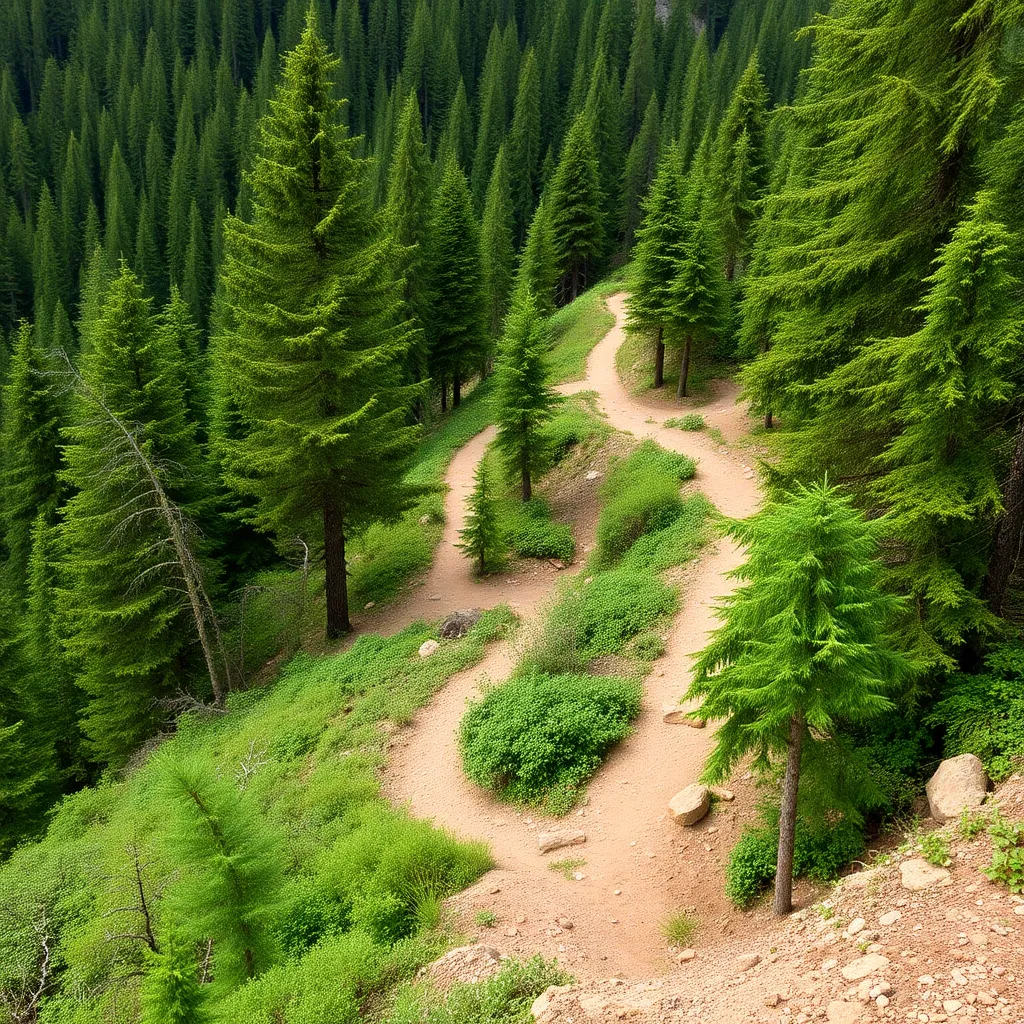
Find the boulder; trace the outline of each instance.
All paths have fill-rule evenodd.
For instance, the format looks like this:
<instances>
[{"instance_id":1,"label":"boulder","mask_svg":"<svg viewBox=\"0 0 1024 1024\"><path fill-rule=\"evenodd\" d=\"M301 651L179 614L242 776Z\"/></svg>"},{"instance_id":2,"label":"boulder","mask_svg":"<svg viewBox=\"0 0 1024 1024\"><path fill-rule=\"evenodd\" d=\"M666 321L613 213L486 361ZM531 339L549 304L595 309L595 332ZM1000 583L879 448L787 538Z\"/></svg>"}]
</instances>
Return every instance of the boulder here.
<instances>
[{"instance_id":1,"label":"boulder","mask_svg":"<svg viewBox=\"0 0 1024 1024\"><path fill-rule=\"evenodd\" d=\"M439 630L439 635L446 639L456 639L465 635L479 620L482 614L479 609L472 609L452 612L441 624Z\"/></svg>"},{"instance_id":2,"label":"boulder","mask_svg":"<svg viewBox=\"0 0 1024 1024\"><path fill-rule=\"evenodd\" d=\"M538 843L539 851L543 854L565 847L586 843L586 834L580 830L563 830L552 832L542 832L538 834Z\"/></svg>"},{"instance_id":3,"label":"boulder","mask_svg":"<svg viewBox=\"0 0 1024 1024\"><path fill-rule=\"evenodd\" d=\"M669 810L674 821L678 824L686 826L700 821L707 815L711 802L711 792L708 787L700 784L691 784L673 796L669 803Z\"/></svg>"},{"instance_id":4,"label":"boulder","mask_svg":"<svg viewBox=\"0 0 1024 1024\"><path fill-rule=\"evenodd\" d=\"M838 1000L829 1001L826 1011L826 1018L829 1024L855 1024L862 1020L862 1007L857 1003Z\"/></svg>"},{"instance_id":5,"label":"boulder","mask_svg":"<svg viewBox=\"0 0 1024 1024\"><path fill-rule=\"evenodd\" d=\"M531 1014L535 1020L539 1019L549 1010L552 999L557 995L569 991L570 985L563 985L561 986L550 986L541 993L535 1000L531 1006Z\"/></svg>"},{"instance_id":6,"label":"boulder","mask_svg":"<svg viewBox=\"0 0 1024 1024\"><path fill-rule=\"evenodd\" d=\"M856 959L844 967L841 972L843 978L848 981L859 981L879 972L890 963L889 959L881 954L871 953Z\"/></svg>"},{"instance_id":7,"label":"boulder","mask_svg":"<svg viewBox=\"0 0 1024 1024\"><path fill-rule=\"evenodd\" d=\"M926 785L926 793L931 816L940 823L960 816L963 810L980 806L986 797L988 780L981 760L973 754L968 753L944 760Z\"/></svg>"},{"instance_id":8,"label":"boulder","mask_svg":"<svg viewBox=\"0 0 1024 1024\"><path fill-rule=\"evenodd\" d=\"M903 887L911 891L922 891L948 882L951 873L946 869L932 865L922 858L913 858L900 863L901 881Z\"/></svg>"},{"instance_id":9,"label":"boulder","mask_svg":"<svg viewBox=\"0 0 1024 1024\"><path fill-rule=\"evenodd\" d=\"M439 646L438 641L430 639L423 642L419 648L418 653L421 658L427 658L434 654L438 650Z\"/></svg>"}]
</instances>

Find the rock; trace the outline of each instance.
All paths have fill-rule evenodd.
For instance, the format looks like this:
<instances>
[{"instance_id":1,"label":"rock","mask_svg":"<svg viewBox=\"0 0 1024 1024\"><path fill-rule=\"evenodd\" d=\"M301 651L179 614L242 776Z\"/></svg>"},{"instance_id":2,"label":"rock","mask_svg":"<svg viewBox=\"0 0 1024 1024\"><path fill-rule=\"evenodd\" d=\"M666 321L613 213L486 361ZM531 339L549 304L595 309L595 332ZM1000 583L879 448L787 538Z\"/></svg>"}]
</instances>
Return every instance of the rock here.
<instances>
[{"instance_id":1,"label":"rock","mask_svg":"<svg viewBox=\"0 0 1024 1024\"><path fill-rule=\"evenodd\" d=\"M826 972L831 970L838 966L838 960L834 958L829 958L822 962L820 966L820 971Z\"/></svg>"},{"instance_id":2,"label":"rock","mask_svg":"<svg viewBox=\"0 0 1024 1024\"><path fill-rule=\"evenodd\" d=\"M375 601L367 601L364 606L364 610L369 610L375 607Z\"/></svg>"},{"instance_id":3,"label":"rock","mask_svg":"<svg viewBox=\"0 0 1024 1024\"><path fill-rule=\"evenodd\" d=\"M880 868L871 868L858 872L854 873L842 879L842 883L844 887L857 888L866 888L873 880L879 876L880 872Z\"/></svg>"},{"instance_id":4,"label":"rock","mask_svg":"<svg viewBox=\"0 0 1024 1024\"><path fill-rule=\"evenodd\" d=\"M887 927L897 922L902 916L901 912L897 910L893 910L882 915L879 919L879 924L885 927Z\"/></svg>"},{"instance_id":5,"label":"rock","mask_svg":"<svg viewBox=\"0 0 1024 1024\"><path fill-rule=\"evenodd\" d=\"M834 1000L827 1003L826 1018L829 1024L857 1024L861 1019L862 1009L859 1004L840 1000Z\"/></svg>"},{"instance_id":6,"label":"rock","mask_svg":"<svg viewBox=\"0 0 1024 1024\"><path fill-rule=\"evenodd\" d=\"M514 926L506 927L504 934L509 937L514 937L518 936L519 932L518 928Z\"/></svg>"},{"instance_id":7,"label":"rock","mask_svg":"<svg viewBox=\"0 0 1024 1024\"><path fill-rule=\"evenodd\" d=\"M925 787L931 816L940 823L959 817L964 809L980 806L984 800L987 792L988 779L981 761L976 755L968 753L942 761Z\"/></svg>"},{"instance_id":8,"label":"rock","mask_svg":"<svg viewBox=\"0 0 1024 1024\"><path fill-rule=\"evenodd\" d=\"M696 954L692 948L687 948L680 951L677 958L680 963L689 961L694 959Z\"/></svg>"},{"instance_id":9,"label":"rock","mask_svg":"<svg viewBox=\"0 0 1024 1024\"><path fill-rule=\"evenodd\" d=\"M849 936L853 936L863 931L866 924L865 920L861 916L851 921L847 927L846 931Z\"/></svg>"},{"instance_id":10,"label":"rock","mask_svg":"<svg viewBox=\"0 0 1024 1024\"><path fill-rule=\"evenodd\" d=\"M449 639L456 639L465 635L479 620L483 614L477 609L455 611L443 620L439 628L439 633L442 638Z\"/></svg>"},{"instance_id":11,"label":"rock","mask_svg":"<svg viewBox=\"0 0 1024 1024\"><path fill-rule=\"evenodd\" d=\"M747 953L737 956L735 962L737 970L741 972L751 969L756 966L761 962L761 958L759 954L753 953Z\"/></svg>"},{"instance_id":12,"label":"rock","mask_svg":"<svg viewBox=\"0 0 1024 1024\"><path fill-rule=\"evenodd\" d=\"M711 790L712 796L723 802L731 802L735 800L735 795L733 791L718 787L712 787Z\"/></svg>"},{"instance_id":13,"label":"rock","mask_svg":"<svg viewBox=\"0 0 1024 1024\"><path fill-rule=\"evenodd\" d=\"M691 784L673 796L669 803L669 810L674 821L678 824L685 826L694 824L706 816L710 807L711 799L711 793L709 787L699 784Z\"/></svg>"},{"instance_id":14,"label":"rock","mask_svg":"<svg viewBox=\"0 0 1024 1024\"><path fill-rule=\"evenodd\" d=\"M884 994L880 994L875 1000L877 1007L884 1008L888 1006L890 1001L888 997Z\"/></svg>"},{"instance_id":15,"label":"rock","mask_svg":"<svg viewBox=\"0 0 1024 1024\"><path fill-rule=\"evenodd\" d=\"M889 964L889 959L881 954L873 953L861 957L846 965L841 972L843 978L848 981L859 981L873 974L877 973Z\"/></svg>"},{"instance_id":16,"label":"rock","mask_svg":"<svg viewBox=\"0 0 1024 1024\"><path fill-rule=\"evenodd\" d=\"M541 993L535 1000L531 1006L531 1014L536 1021L549 1010L552 999L557 995L569 991L570 985L563 985L561 986L550 986Z\"/></svg>"},{"instance_id":17,"label":"rock","mask_svg":"<svg viewBox=\"0 0 1024 1024\"><path fill-rule=\"evenodd\" d=\"M687 716L691 713L684 709L674 705L672 706L666 706L663 710L662 722L666 724L679 724L688 726L692 728L701 729L705 728L706 722L700 719L694 719Z\"/></svg>"},{"instance_id":18,"label":"rock","mask_svg":"<svg viewBox=\"0 0 1024 1024\"><path fill-rule=\"evenodd\" d=\"M945 1012L951 1014L956 1013L963 1005L962 1001L951 999L949 1000L944 1000L942 1005Z\"/></svg>"},{"instance_id":19,"label":"rock","mask_svg":"<svg viewBox=\"0 0 1024 1024\"><path fill-rule=\"evenodd\" d=\"M602 474L595 470L590 470L586 475L586 481L594 481L600 478Z\"/></svg>"},{"instance_id":20,"label":"rock","mask_svg":"<svg viewBox=\"0 0 1024 1024\"><path fill-rule=\"evenodd\" d=\"M995 1006L997 1001L990 993L983 991L979 991L976 998L976 1002L986 1006Z\"/></svg>"},{"instance_id":21,"label":"rock","mask_svg":"<svg viewBox=\"0 0 1024 1024\"><path fill-rule=\"evenodd\" d=\"M562 830L554 832L542 832L538 834L538 843L539 851L543 854L569 846L578 845L586 843L586 834L581 830Z\"/></svg>"},{"instance_id":22,"label":"rock","mask_svg":"<svg viewBox=\"0 0 1024 1024\"><path fill-rule=\"evenodd\" d=\"M556 558L548 558L548 563L558 570L563 570L566 568L566 564L563 560Z\"/></svg>"},{"instance_id":23,"label":"rock","mask_svg":"<svg viewBox=\"0 0 1024 1024\"><path fill-rule=\"evenodd\" d=\"M1024 916L1024 903L1015 907L1013 911L1014 915Z\"/></svg>"},{"instance_id":24,"label":"rock","mask_svg":"<svg viewBox=\"0 0 1024 1024\"><path fill-rule=\"evenodd\" d=\"M904 888L913 891L922 891L949 881L950 873L947 869L935 866L930 864L922 858L913 858L900 863L901 881Z\"/></svg>"},{"instance_id":25,"label":"rock","mask_svg":"<svg viewBox=\"0 0 1024 1024\"><path fill-rule=\"evenodd\" d=\"M764 1005L769 1008L774 1008L778 1006L781 1000L780 994L776 992L768 995L764 1001Z\"/></svg>"},{"instance_id":26,"label":"rock","mask_svg":"<svg viewBox=\"0 0 1024 1024\"><path fill-rule=\"evenodd\" d=\"M439 649L439 644L436 640L430 639L423 642L419 648L418 654L422 658L427 658L434 654Z\"/></svg>"},{"instance_id":27,"label":"rock","mask_svg":"<svg viewBox=\"0 0 1024 1024\"><path fill-rule=\"evenodd\" d=\"M565 917L559 917L557 920L557 925L565 930L571 930L575 927L573 921Z\"/></svg>"}]
</instances>

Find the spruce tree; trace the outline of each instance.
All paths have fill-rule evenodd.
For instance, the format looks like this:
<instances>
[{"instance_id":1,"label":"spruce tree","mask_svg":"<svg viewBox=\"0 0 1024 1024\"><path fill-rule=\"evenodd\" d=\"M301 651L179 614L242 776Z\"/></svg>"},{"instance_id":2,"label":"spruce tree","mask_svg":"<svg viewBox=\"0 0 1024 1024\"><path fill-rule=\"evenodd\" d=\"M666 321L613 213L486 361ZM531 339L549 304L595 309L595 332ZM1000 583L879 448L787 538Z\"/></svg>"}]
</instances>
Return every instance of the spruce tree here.
<instances>
[{"instance_id":1,"label":"spruce tree","mask_svg":"<svg viewBox=\"0 0 1024 1024\"><path fill-rule=\"evenodd\" d=\"M498 150L486 196L481 233L482 266L489 312L489 332L492 339L499 338L508 306L514 270L513 232L514 228L509 179L504 144Z\"/></svg>"},{"instance_id":2,"label":"spruce tree","mask_svg":"<svg viewBox=\"0 0 1024 1024\"><path fill-rule=\"evenodd\" d=\"M332 83L338 62L330 57L311 15L298 47L286 57L283 81L261 126L262 142L251 177L254 217L250 224L232 216L226 223L224 285L233 323L222 370L228 377L223 383L237 407L247 433L236 441L224 441L227 480L239 493L254 498L251 519L260 529L285 538L303 534L322 542L327 594L327 635L333 639L349 629L345 541L370 522L400 515L412 497L401 478L418 433L405 419L420 389L402 385L402 370L416 334L403 315L397 247L382 231L368 203L366 165L352 154L355 143L345 132Z\"/></svg>"},{"instance_id":3,"label":"spruce tree","mask_svg":"<svg viewBox=\"0 0 1024 1024\"><path fill-rule=\"evenodd\" d=\"M532 497L532 480L543 467L547 452L547 446L542 428L550 420L559 397L549 383L545 357L551 342L548 327L529 286L517 288L501 342L496 370L495 417L498 429L496 444L510 477L519 477L523 502Z\"/></svg>"},{"instance_id":4,"label":"spruce tree","mask_svg":"<svg viewBox=\"0 0 1024 1024\"><path fill-rule=\"evenodd\" d=\"M642 202L654 178L661 149L660 142L660 115L657 96L652 94L639 132L633 142L628 154L623 175L622 230L625 252L632 251L636 239L636 233L640 223Z\"/></svg>"},{"instance_id":5,"label":"spruce tree","mask_svg":"<svg viewBox=\"0 0 1024 1024\"><path fill-rule=\"evenodd\" d=\"M637 16L630 47L630 57L623 88L623 99L626 140L631 144L640 131L651 100L655 94L656 63L655 58L655 0L641 0L637 5Z\"/></svg>"},{"instance_id":6,"label":"spruce tree","mask_svg":"<svg viewBox=\"0 0 1024 1024\"><path fill-rule=\"evenodd\" d=\"M457 547L477 563L478 573L482 576L499 565L503 552L502 535L499 523L499 510L487 473L486 460L481 460L475 469L473 490L467 501L467 514L464 527L459 531L460 541Z\"/></svg>"},{"instance_id":7,"label":"spruce tree","mask_svg":"<svg viewBox=\"0 0 1024 1024\"><path fill-rule=\"evenodd\" d=\"M159 953L149 955L149 965L140 988L141 1024L204 1024L209 1018L205 1011L204 996L199 980L199 970L194 945L184 939L177 927L171 926L162 933Z\"/></svg>"},{"instance_id":8,"label":"spruce tree","mask_svg":"<svg viewBox=\"0 0 1024 1024\"><path fill-rule=\"evenodd\" d=\"M517 247L522 245L536 202L541 158L541 84L535 51L530 47L525 55L520 71L512 124L508 139L508 163L515 229L514 241Z\"/></svg>"},{"instance_id":9,"label":"spruce tree","mask_svg":"<svg viewBox=\"0 0 1024 1024\"><path fill-rule=\"evenodd\" d=\"M568 133L557 169L550 184L550 195L546 197L560 270L560 298L563 303L571 302L591 283L599 267L604 247L600 174L591 126L585 114L580 113Z\"/></svg>"},{"instance_id":10,"label":"spruce tree","mask_svg":"<svg viewBox=\"0 0 1024 1024\"><path fill-rule=\"evenodd\" d=\"M461 384L485 360L488 344L488 316L479 228L473 212L472 202L466 178L454 157L450 157L434 197L429 232L429 267L430 311L428 324L429 364L432 378L440 390L442 412L446 410L449 383L452 390L452 404L457 407L461 398Z\"/></svg>"},{"instance_id":11,"label":"spruce tree","mask_svg":"<svg viewBox=\"0 0 1024 1024\"><path fill-rule=\"evenodd\" d=\"M554 235L546 200L542 197L533 215L517 269L515 289L519 289L525 284L534 296L541 314L547 316L554 312L556 301L556 291L559 279L559 267Z\"/></svg>"},{"instance_id":12,"label":"spruce tree","mask_svg":"<svg viewBox=\"0 0 1024 1024\"><path fill-rule=\"evenodd\" d=\"M83 725L91 755L97 762L120 767L167 716L158 703L181 689L192 690L194 633L184 599L169 570L165 524L154 514L151 483L129 457L90 396L79 391L74 398L70 425L65 431L66 479L75 492L64 507L61 544L67 554L62 567L61 619L69 631L63 642L79 669L76 681L87 697ZM82 382L131 430L163 477L162 485L179 506L187 507L203 495L202 461L178 381L177 353L167 351L137 280L125 264L108 289L95 322L87 326L88 347L81 357Z\"/></svg>"},{"instance_id":13,"label":"spruce tree","mask_svg":"<svg viewBox=\"0 0 1024 1024\"><path fill-rule=\"evenodd\" d=\"M859 513L837 487L826 483L795 487L748 520L732 523L730 533L747 552L747 562L733 573L741 585L721 601L718 612L722 623L697 659L687 699L703 700L693 717L721 722L703 777L708 783L726 780L736 764L752 753L755 768L766 770L784 760L774 910L781 916L791 911L794 842L802 767L807 765L815 748L829 744L838 728L876 718L894 707L885 693L908 672L908 664L885 634L900 604L881 589L882 566L877 555L879 528Z\"/></svg>"}]
</instances>

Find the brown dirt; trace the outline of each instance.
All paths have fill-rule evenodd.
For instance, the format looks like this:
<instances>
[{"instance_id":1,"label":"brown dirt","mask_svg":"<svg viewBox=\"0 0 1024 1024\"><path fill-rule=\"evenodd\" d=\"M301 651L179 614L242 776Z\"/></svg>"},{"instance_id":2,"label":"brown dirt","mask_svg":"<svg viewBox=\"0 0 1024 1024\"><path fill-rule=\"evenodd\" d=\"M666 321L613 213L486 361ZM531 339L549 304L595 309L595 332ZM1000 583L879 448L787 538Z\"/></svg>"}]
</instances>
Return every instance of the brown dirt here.
<instances>
[{"instance_id":1,"label":"brown dirt","mask_svg":"<svg viewBox=\"0 0 1024 1024\"><path fill-rule=\"evenodd\" d=\"M713 622L712 603L733 586L724 575L739 563L740 553L730 541L710 546L684 576L682 607L666 639L666 651L646 681L643 709L632 736L619 747L589 786L587 803L565 820L554 823L500 804L464 779L457 750L457 729L468 700L478 696L481 682L502 680L512 668L515 652L507 645L492 646L481 665L453 677L410 727L396 736L384 785L390 798L462 836L487 841L498 868L455 901L467 924L477 909L491 909L501 918L493 939L504 952L556 954L581 977L621 973L640 977L667 967L667 944L660 932L664 918L684 907L694 907L706 942L727 934L737 916L722 896L722 863L752 805L748 784L739 783L737 804L726 805L697 828L683 831L666 817L669 797L696 778L712 743L712 732L662 724L662 706L677 703L688 684L692 653L700 649ZM617 322L590 355L586 379L565 388L567 392L594 391L612 426L698 459L696 484L726 515L743 516L756 509L757 485L743 458L701 434L663 427L660 421L674 411L642 404L627 394L615 371L615 353L623 338L623 293L607 300ZM551 589L551 572L515 585L471 583L466 562L450 546L461 522L462 500L476 464L491 436L487 431L460 452L449 471L448 524L439 557L422 592L443 594L444 606L421 604L423 616L468 604L482 605L481 593L512 601L522 617L531 618ZM542 857L536 848L538 830L578 826L587 832L587 844ZM745 414L724 396L703 410L708 421L727 434L742 432ZM582 879L567 880L547 866L563 858L583 858ZM557 918L572 920L571 930L557 924Z\"/></svg>"}]
</instances>

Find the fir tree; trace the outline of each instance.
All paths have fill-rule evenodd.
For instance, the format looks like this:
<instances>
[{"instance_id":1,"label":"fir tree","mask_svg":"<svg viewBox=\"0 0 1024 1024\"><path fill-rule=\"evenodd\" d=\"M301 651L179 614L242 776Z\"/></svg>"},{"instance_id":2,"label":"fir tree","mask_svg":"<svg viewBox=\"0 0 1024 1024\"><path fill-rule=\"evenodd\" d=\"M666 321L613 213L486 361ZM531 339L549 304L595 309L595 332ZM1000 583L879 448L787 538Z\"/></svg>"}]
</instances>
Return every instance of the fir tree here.
<instances>
[{"instance_id":1,"label":"fir tree","mask_svg":"<svg viewBox=\"0 0 1024 1024\"><path fill-rule=\"evenodd\" d=\"M535 52L531 47L527 52L521 66L512 124L508 139L508 162L515 228L514 240L517 247L522 244L536 203L541 154L541 104L540 79Z\"/></svg>"},{"instance_id":2,"label":"fir tree","mask_svg":"<svg viewBox=\"0 0 1024 1024\"><path fill-rule=\"evenodd\" d=\"M467 501L467 513L464 527L459 531L460 541L458 548L477 562L479 575L484 575L499 564L503 553L502 535L498 520L499 510L489 482L485 460L481 460L475 469L473 490Z\"/></svg>"},{"instance_id":3,"label":"fir tree","mask_svg":"<svg viewBox=\"0 0 1024 1024\"><path fill-rule=\"evenodd\" d=\"M623 198L623 219L622 230L624 247L627 252L632 251L636 238L636 232L640 223L642 202L655 176L660 150L660 117L657 96L652 94L639 132L633 142L626 161L622 188Z\"/></svg>"},{"instance_id":4,"label":"fir tree","mask_svg":"<svg viewBox=\"0 0 1024 1024\"><path fill-rule=\"evenodd\" d=\"M585 114L579 114L574 122L567 136L558 166L550 185L550 195L547 199L560 272L560 296L563 303L572 301L587 287L599 267L604 245L604 234L602 222L602 197L598 164L591 127Z\"/></svg>"},{"instance_id":5,"label":"fir tree","mask_svg":"<svg viewBox=\"0 0 1024 1024\"><path fill-rule=\"evenodd\" d=\"M541 314L547 316L554 312L559 274L558 258L550 216L548 212L546 200L542 197L534 213L520 259L516 277L516 289L526 285L534 296Z\"/></svg>"},{"instance_id":6,"label":"fir tree","mask_svg":"<svg viewBox=\"0 0 1024 1024\"><path fill-rule=\"evenodd\" d=\"M404 422L419 389L401 386L402 368L416 336L404 317L395 243L381 233L368 203L365 165L353 156L354 143L345 132L331 85L336 67L310 18L298 47L285 60L284 80L262 125L262 147L251 176L255 220L250 224L233 217L225 223L225 288L234 324L222 372L247 432L239 441L225 441L227 476L235 490L256 499L251 518L260 529L286 537L310 532L322 539L327 591L327 635L332 638L349 629L345 539L372 521L399 515L411 498L401 477L418 432Z\"/></svg>"},{"instance_id":7,"label":"fir tree","mask_svg":"<svg viewBox=\"0 0 1024 1024\"><path fill-rule=\"evenodd\" d=\"M437 167L445 168L453 157L464 171L471 166L473 151L473 132L464 82L460 79L455 94L447 115L443 132L437 148L436 159Z\"/></svg>"},{"instance_id":8,"label":"fir tree","mask_svg":"<svg viewBox=\"0 0 1024 1024\"><path fill-rule=\"evenodd\" d=\"M487 351L487 309L479 228L474 215L467 180L452 156L444 171L433 201L429 237L430 312L428 329L430 373L440 389L442 411L446 409L448 387L451 383L453 405L457 406L461 398L461 384L484 359Z\"/></svg>"},{"instance_id":9,"label":"fir tree","mask_svg":"<svg viewBox=\"0 0 1024 1024\"><path fill-rule=\"evenodd\" d=\"M149 955L149 967L140 987L141 1024L204 1024L208 1019L205 1009L194 945L184 940L178 929L172 926L161 937L161 947L158 953Z\"/></svg>"},{"instance_id":10,"label":"fir tree","mask_svg":"<svg viewBox=\"0 0 1024 1024\"><path fill-rule=\"evenodd\" d=\"M655 94L655 7L654 0L642 0L637 5L638 11L630 47L630 57L623 88L623 99L626 140L631 144L640 131L651 100Z\"/></svg>"},{"instance_id":11,"label":"fir tree","mask_svg":"<svg viewBox=\"0 0 1024 1024\"><path fill-rule=\"evenodd\" d=\"M877 717L893 707L885 693L907 673L908 665L884 633L899 604L880 589L881 566L877 556L878 528L855 510L849 497L827 483L795 488L750 519L732 524L729 532L748 552L747 562L733 573L741 585L721 602L718 613L723 622L698 658L687 698L704 700L693 716L702 720L723 720L716 733L716 746L705 767L705 781L725 780L740 760L753 753L755 768L765 770L784 758L774 911L781 916L791 911L793 852L801 772L816 746L828 744L838 728Z\"/></svg>"},{"instance_id":12,"label":"fir tree","mask_svg":"<svg viewBox=\"0 0 1024 1024\"><path fill-rule=\"evenodd\" d=\"M498 151L486 195L481 234L482 266L489 311L489 331L492 339L499 337L507 310L514 271L513 228L513 215L504 144Z\"/></svg>"},{"instance_id":13,"label":"fir tree","mask_svg":"<svg viewBox=\"0 0 1024 1024\"><path fill-rule=\"evenodd\" d=\"M543 466L547 448L542 428L551 417L559 398L549 384L545 358L550 341L547 324L529 287L522 287L517 290L501 342L496 372L496 421L498 428L496 443L509 475L520 479L523 502L532 497L532 480Z\"/></svg>"}]
</instances>

